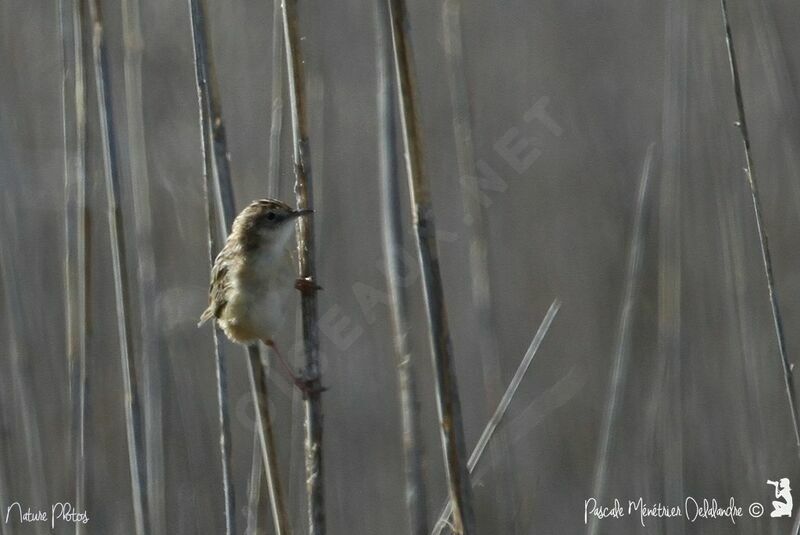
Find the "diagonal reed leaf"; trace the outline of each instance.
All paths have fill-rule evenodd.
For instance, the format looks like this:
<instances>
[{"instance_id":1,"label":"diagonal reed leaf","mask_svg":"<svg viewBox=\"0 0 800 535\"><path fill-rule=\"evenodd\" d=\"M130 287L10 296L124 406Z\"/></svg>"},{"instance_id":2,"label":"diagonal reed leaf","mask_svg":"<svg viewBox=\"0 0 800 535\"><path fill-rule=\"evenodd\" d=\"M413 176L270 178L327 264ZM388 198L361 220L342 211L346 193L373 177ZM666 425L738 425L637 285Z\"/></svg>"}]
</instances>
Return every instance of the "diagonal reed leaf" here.
<instances>
[{"instance_id":1,"label":"diagonal reed leaf","mask_svg":"<svg viewBox=\"0 0 800 535\"><path fill-rule=\"evenodd\" d=\"M561 303L557 298L551 304L530 345L492 416L483 431L468 460L468 468L470 473L474 471L486 448L495 433L507 411L513 398L533 360L556 315L560 309ZM439 516L432 533L434 535L440 535L445 527L450 525L449 519L453 513L453 506L452 501L448 501Z\"/></svg>"}]
</instances>

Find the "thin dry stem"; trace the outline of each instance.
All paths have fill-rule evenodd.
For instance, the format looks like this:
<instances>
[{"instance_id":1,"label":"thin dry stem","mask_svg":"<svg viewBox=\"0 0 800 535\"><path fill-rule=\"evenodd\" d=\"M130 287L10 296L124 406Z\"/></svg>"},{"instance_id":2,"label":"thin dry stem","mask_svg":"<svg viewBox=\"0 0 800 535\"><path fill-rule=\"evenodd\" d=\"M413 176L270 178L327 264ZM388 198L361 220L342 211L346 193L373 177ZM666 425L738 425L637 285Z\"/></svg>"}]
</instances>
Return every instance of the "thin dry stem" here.
<instances>
[{"instance_id":1,"label":"thin dry stem","mask_svg":"<svg viewBox=\"0 0 800 535\"><path fill-rule=\"evenodd\" d=\"M85 75L83 51L82 12L80 0L59 0L62 42L63 80L62 94L64 147L65 157L65 239L67 346L70 380L70 442L73 471L76 510L85 510L86 463L85 458L86 385L87 378L86 371L88 327L87 315L89 282L87 264L88 232L86 194L86 106ZM85 532L83 523L75 523L75 535L80 535Z\"/></svg>"},{"instance_id":2,"label":"thin dry stem","mask_svg":"<svg viewBox=\"0 0 800 535\"><path fill-rule=\"evenodd\" d=\"M445 0L443 4L443 33L446 64L452 109L452 115L459 180L461 186L465 221L469 240L469 266L472 302L477 320L477 335L486 404L487 408L494 406L499 400L503 386L502 381L502 367L493 308L492 285L489 270L489 253L488 224L483 195L478 180L473 139L472 113L469 100L465 61L462 41L461 0ZM492 465L499 468L491 485L496 495L498 529L514 533L518 531L514 508L516 503L515 486L515 473L512 464L514 458L506 432L500 429L492 450Z\"/></svg>"},{"instance_id":3,"label":"thin dry stem","mask_svg":"<svg viewBox=\"0 0 800 535\"><path fill-rule=\"evenodd\" d=\"M140 310L140 331L143 371L144 408L149 509L152 518L151 526L156 534L166 533L165 476L163 426L162 377L165 373L157 330L156 283L156 265L153 246L152 211L150 205L150 188L145 137L142 70L143 39L141 33L141 25L139 0L123 0L123 26L125 47L124 70L128 149L138 257L137 270Z\"/></svg>"},{"instance_id":4,"label":"thin dry stem","mask_svg":"<svg viewBox=\"0 0 800 535\"><path fill-rule=\"evenodd\" d=\"M284 507L285 500L280 480L272 421L270 413L266 374L257 345L253 345L248 348L249 376L256 415L258 422L257 428L260 439L260 447L263 465L266 470L266 474L275 532L276 535L288 535L291 531L287 512Z\"/></svg>"},{"instance_id":5,"label":"thin dry stem","mask_svg":"<svg viewBox=\"0 0 800 535\"><path fill-rule=\"evenodd\" d=\"M130 324L131 302L127 283L128 279L124 226L121 207L119 203L121 187L120 182L116 140L112 110L111 86L108 81L107 54L103 33L103 22L98 0L89 0L89 11L92 28L94 67L105 179L107 193L108 217L120 351L125 397L125 410L135 526L136 534L143 535L151 533L148 514L146 469L144 453L144 434Z\"/></svg>"},{"instance_id":6,"label":"thin dry stem","mask_svg":"<svg viewBox=\"0 0 800 535\"><path fill-rule=\"evenodd\" d=\"M212 265L216 254L227 231L224 221L226 213L224 205L220 202L214 203L214 199L220 200L222 195L213 193L221 191L220 176L216 171L214 145L212 139L212 96L208 76L209 54L203 5L197 0L189 0L192 34L194 49L194 60L199 109L199 117L203 163L204 188L208 225L208 244L209 260ZM222 468L226 534L232 535L236 534L235 519L235 496L232 483L230 417L228 402L226 362L220 342L220 333L215 324L213 331L217 386L218 414L220 426L220 449ZM228 217L232 217L232 207L227 213ZM212 181L212 173L217 179Z\"/></svg>"},{"instance_id":7,"label":"thin dry stem","mask_svg":"<svg viewBox=\"0 0 800 535\"><path fill-rule=\"evenodd\" d=\"M507 412L513 398L529 368L561 305L559 300L555 299L551 304L531 343L492 416L483 431L468 461L468 468L471 474L475 469L491 439L494 435ZM453 526L449 521L453 511L452 501L448 501L439 516L432 533L434 535L440 535L443 529Z\"/></svg>"},{"instance_id":8,"label":"thin dry stem","mask_svg":"<svg viewBox=\"0 0 800 535\"><path fill-rule=\"evenodd\" d=\"M263 472L261 445L261 439L258 424L253 429L253 445L251 461L251 468L248 487L247 524L246 523L245 535L257 535L259 522L259 508L261 492L261 484Z\"/></svg>"},{"instance_id":9,"label":"thin dry stem","mask_svg":"<svg viewBox=\"0 0 800 535\"><path fill-rule=\"evenodd\" d=\"M423 170L422 143L415 98L411 44L407 35L409 24L404 0L388 0L391 25L395 71L400 97L401 128L405 149L405 157L423 286L435 378L442 445L451 499L454 505L454 524L456 532L468 535L475 533L475 522L472 504L472 490L467 467L462 417L451 344L437 250L434 218L427 180Z\"/></svg>"},{"instance_id":10,"label":"thin dry stem","mask_svg":"<svg viewBox=\"0 0 800 535\"><path fill-rule=\"evenodd\" d=\"M279 197L282 184L280 173L281 153L281 143L283 128L283 61L284 53L283 30L283 22L281 4L281 0L273 0L272 55L271 104L271 119L269 143L269 161L268 190L271 196L275 198Z\"/></svg>"},{"instance_id":11,"label":"thin dry stem","mask_svg":"<svg viewBox=\"0 0 800 535\"><path fill-rule=\"evenodd\" d=\"M625 285L615 344L615 353L601 432L596 461L592 496L599 501L604 497L613 428L618 419L619 403L627 381L631 320L633 309L636 287L640 277L644 228L644 209L646 202L653 154L654 144L650 144L647 150L639 183L626 272L625 277ZM599 522L595 520L590 524L589 533L594 534L599 528Z\"/></svg>"},{"instance_id":12,"label":"thin dry stem","mask_svg":"<svg viewBox=\"0 0 800 535\"><path fill-rule=\"evenodd\" d=\"M409 533L419 535L428 534L427 509L427 494L423 473L423 451L420 439L420 421L414 362L408 338L410 327L407 306L407 285L403 283L405 272L403 260L403 236L397 146L397 115L396 106L397 96L391 70L392 54L389 20L384 0L378 0L376 12L377 18L378 108L380 144L379 151L383 244L386 267L386 277L390 298L390 308L400 402L406 490L406 502L409 518Z\"/></svg>"},{"instance_id":13,"label":"thin dry stem","mask_svg":"<svg viewBox=\"0 0 800 535\"><path fill-rule=\"evenodd\" d=\"M773 271L772 262L767 233L764 227L760 198L755 173L738 68L731 27L729 21L726 0L721 0L722 17L726 35L726 41L733 88L737 107L738 125L741 135L746 161L745 171L750 189L755 220L758 232L763 266L771 308L774 328L781 362L785 388L793 426L798 456L800 456L800 421L794 387L792 367L788 357L782 318Z\"/></svg>"},{"instance_id":14,"label":"thin dry stem","mask_svg":"<svg viewBox=\"0 0 800 535\"><path fill-rule=\"evenodd\" d=\"M660 436L663 468L670 475L656 491L660 497L669 501L679 501L685 496L684 457L684 416L681 346L683 335L680 315L683 301L681 178L685 173L686 159L684 140L686 121L687 58L689 18L687 0L668 3L665 32L667 37L664 79L664 94L662 114L662 166L658 214L657 353L659 357L656 374L657 379L651 397L654 417L646 420L653 423L653 437ZM683 523L671 523L665 529L670 535L686 532Z\"/></svg>"},{"instance_id":15,"label":"thin dry stem","mask_svg":"<svg viewBox=\"0 0 800 535\"><path fill-rule=\"evenodd\" d=\"M25 301L20 289L19 269L13 260L18 257L17 253L20 244L13 238L19 235L16 223L21 217L10 197L5 198L2 213L5 219L2 223L7 232L3 233L0 243L0 294L4 299L6 313L3 319L8 322L8 348L10 355L7 373L14 401L9 405L18 409L19 413L17 420L21 429L15 436L21 436L27 464L26 469L30 492L33 497L43 503L48 503L48 490L46 477L44 472L43 437L39 417L33 395L34 385L31 367L34 356L31 349L31 341L26 334L23 322L25 316ZM31 527L40 535L45 535L50 532L43 523Z\"/></svg>"},{"instance_id":16,"label":"thin dry stem","mask_svg":"<svg viewBox=\"0 0 800 535\"><path fill-rule=\"evenodd\" d=\"M280 151L283 128L283 84L282 67L284 54L283 43L281 0L274 0L273 5L272 54L271 106L271 118L269 142L269 168L267 182L267 190L270 198L280 198L281 182L280 170L281 156ZM261 478L261 457L255 451L253 460L250 483L248 490L248 530L254 533L257 525L257 511L260 500ZM259 436L258 429L254 435Z\"/></svg>"},{"instance_id":17,"label":"thin dry stem","mask_svg":"<svg viewBox=\"0 0 800 535\"><path fill-rule=\"evenodd\" d=\"M205 16L205 4L200 0L190 0L198 93L201 113L200 118L203 144L205 181L209 228L210 259L213 264L214 255L232 227L234 217L234 199L225 131L215 78L214 66ZM262 438L262 448L275 529L278 535L291 533L277 469L269 469L277 466L277 453L273 440L263 440L271 435L271 431L263 428L265 422L271 422L268 403L257 403L255 407L259 434ZM231 534L235 533L234 502L230 471L230 447L225 445L225 440L230 441L229 419L227 405L227 382L225 375L224 359L220 353L219 332L215 326L214 333L218 382L218 396L222 434L221 443L226 496L226 517L228 529ZM254 345L244 349L252 366L258 367L256 377L264 376L260 359L252 360L252 354L258 355L258 347ZM252 391L255 400L265 396L265 392ZM214 193L214 203L208 197L209 191ZM216 225L219 237L214 237ZM213 170L214 180L210 180L210 175ZM216 215L212 205L216 205Z\"/></svg>"},{"instance_id":18,"label":"thin dry stem","mask_svg":"<svg viewBox=\"0 0 800 535\"><path fill-rule=\"evenodd\" d=\"M301 302L303 338L306 361L304 377L310 391L305 400L305 418L306 438L305 443L309 533L313 535L323 535L326 530L322 452L323 417L321 399L322 388L319 355L319 340L314 231L313 217L298 218L297 230L298 272L301 280L305 281ZM296 203L298 209L313 209L313 185L310 162L309 136L305 92L305 79L299 32L296 0L283 0L283 20L288 82L291 110Z\"/></svg>"}]
</instances>

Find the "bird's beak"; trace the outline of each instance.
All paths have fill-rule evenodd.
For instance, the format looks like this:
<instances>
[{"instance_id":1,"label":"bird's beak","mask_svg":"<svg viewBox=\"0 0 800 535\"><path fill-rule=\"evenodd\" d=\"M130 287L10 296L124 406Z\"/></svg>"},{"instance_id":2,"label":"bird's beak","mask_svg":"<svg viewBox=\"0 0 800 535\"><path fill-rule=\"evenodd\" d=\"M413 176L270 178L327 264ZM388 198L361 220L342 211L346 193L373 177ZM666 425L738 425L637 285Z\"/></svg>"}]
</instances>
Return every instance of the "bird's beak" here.
<instances>
[{"instance_id":1,"label":"bird's beak","mask_svg":"<svg viewBox=\"0 0 800 535\"><path fill-rule=\"evenodd\" d=\"M308 215L312 215L315 211L311 209L301 209L303 210L298 210L294 211L289 214L289 217L293 219L299 217Z\"/></svg>"}]
</instances>

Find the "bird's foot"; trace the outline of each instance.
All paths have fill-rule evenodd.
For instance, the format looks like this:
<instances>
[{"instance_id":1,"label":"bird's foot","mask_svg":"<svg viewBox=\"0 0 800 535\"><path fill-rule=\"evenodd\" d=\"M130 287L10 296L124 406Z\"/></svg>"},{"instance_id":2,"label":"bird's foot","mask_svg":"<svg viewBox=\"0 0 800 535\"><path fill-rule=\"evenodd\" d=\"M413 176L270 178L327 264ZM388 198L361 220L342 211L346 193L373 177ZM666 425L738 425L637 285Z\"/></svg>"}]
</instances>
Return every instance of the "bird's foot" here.
<instances>
[{"instance_id":1,"label":"bird's foot","mask_svg":"<svg viewBox=\"0 0 800 535\"><path fill-rule=\"evenodd\" d=\"M305 399L313 395L320 394L328 389L320 385L318 381L310 377L301 369L298 374L292 371L292 368L277 347L274 341L270 339L266 339L261 341L275 353L288 380L292 382L300 391Z\"/></svg>"},{"instance_id":2,"label":"bird's foot","mask_svg":"<svg viewBox=\"0 0 800 535\"><path fill-rule=\"evenodd\" d=\"M300 377L297 377L294 384L299 388L303 395L303 399L307 399L312 396L321 394L329 389L321 385L318 378L311 378L302 370L300 370Z\"/></svg>"},{"instance_id":3,"label":"bird's foot","mask_svg":"<svg viewBox=\"0 0 800 535\"><path fill-rule=\"evenodd\" d=\"M311 277L302 277L296 279L295 284L295 288L300 291L304 295L311 295L318 290L322 290L322 287L317 284Z\"/></svg>"}]
</instances>

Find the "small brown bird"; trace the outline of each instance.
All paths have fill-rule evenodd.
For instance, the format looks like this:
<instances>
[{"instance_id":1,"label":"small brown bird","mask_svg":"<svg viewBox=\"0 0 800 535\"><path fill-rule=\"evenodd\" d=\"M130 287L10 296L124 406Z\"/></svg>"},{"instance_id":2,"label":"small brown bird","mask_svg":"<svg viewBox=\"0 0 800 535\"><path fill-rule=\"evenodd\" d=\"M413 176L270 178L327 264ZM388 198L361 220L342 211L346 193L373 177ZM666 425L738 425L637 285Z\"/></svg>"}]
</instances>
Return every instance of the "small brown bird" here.
<instances>
[{"instance_id":1,"label":"small brown bird","mask_svg":"<svg viewBox=\"0 0 800 535\"><path fill-rule=\"evenodd\" d=\"M286 316L285 305L294 284L295 274L289 242L294 233L296 218L311 214L313 210L295 210L283 202L272 199L261 199L253 202L237 216L225 245L216 258L211 274L208 308L203 312L198 326L213 318L231 341L242 344L251 344L259 340L276 350L272 338L283 324Z\"/></svg>"}]
</instances>

